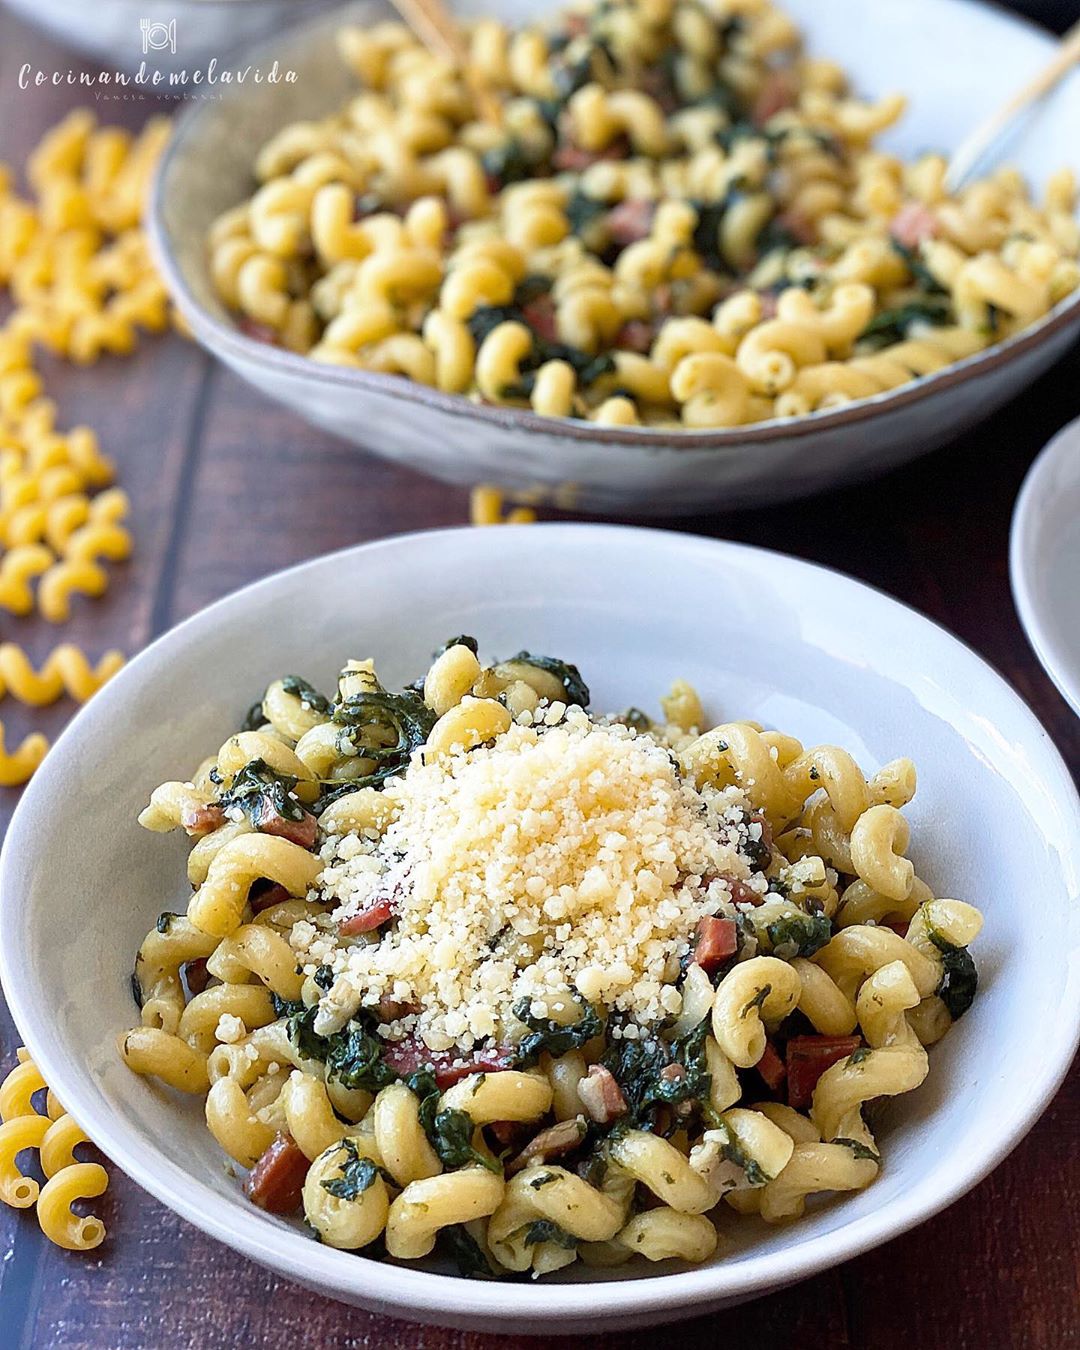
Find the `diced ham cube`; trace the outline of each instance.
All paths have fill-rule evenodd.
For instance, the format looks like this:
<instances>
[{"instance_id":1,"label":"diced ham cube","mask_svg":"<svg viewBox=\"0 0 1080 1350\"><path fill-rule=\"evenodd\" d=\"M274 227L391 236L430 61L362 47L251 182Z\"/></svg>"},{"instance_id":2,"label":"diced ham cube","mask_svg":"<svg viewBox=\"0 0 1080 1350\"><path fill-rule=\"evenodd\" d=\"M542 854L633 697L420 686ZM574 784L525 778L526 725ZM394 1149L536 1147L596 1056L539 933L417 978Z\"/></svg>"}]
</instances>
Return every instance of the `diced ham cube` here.
<instances>
[{"instance_id":1,"label":"diced ham cube","mask_svg":"<svg viewBox=\"0 0 1080 1350\"><path fill-rule=\"evenodd\" d=\"M905 204L893 218L890 224L890 233L898 243L909 249L913 249L926 240L936 237L940 231L939 223L934 213L924 203L913 201Z\"/></svg>"},{"instance_id":2,"label":"diced ham cube","mask_svg":"<svg viewBox=\"0 0 1080 1350\"><path fill-rule=\"evenodd\" d=\"M249 892L248 901L254 914L258 914L278 904L283 903L291 898L288 889L281 884L272 882L265 878L258 878Z\"/></svg>"},{"instance_id":3,"label":"diced ham cube","mask_svg":"<svg viewBox=\"0 0 1080 1350\"><path fill-rule=\"evenodd\" d=\"M554 302L549 295L542 295L530 301L523 307L522 314L526 323L539 338L546 342L558 342L558 335L556 321L556 310Z\"/></svg>"},{"instance_id":4,"label":"diced ham cube","mask_svg":"<svg viewBox=\"0 0 1080 1350\"><path fill-rule=\"evenodd\" d=\"M316 818L309 812L303 810L300 821L290 819L277 811L266 799L262 797L257 807L252 810L252 823L259 832L270 834L284 838L306 849L311 849L315 842L317 831Z\"/></svg>"},{"instance_id":5,"label":"diced ham cube","mask_svg":"<svg viewBox=\"0 0 1080 1350\"><path fill-rule=\"evenodd\" d=\"M607 231L612 241L619 246L625 246L646 238L649 234L655 212L655 202L649 199L630 197L614 206L608 214L606 220Z\"/></svg>"},{"instance_id":6,"label":"diced ham cube","mask_svg":"<svg viewBox=\"0 0 1080 1350\"><path fill-rule=\"evenodd\" d=\"M196 958L186 964L184 968L184 974L191 994L196 995L205 991L208 985L210 977L208 971L206 958Z\"/></svg>"},{"instance_id":7,"label":"diced ham cube","mask_svg":"<svg viewBox=\"0 0 1080 1350\"><path fill-rule=\"evenodd\" d=\"M784 1083L787 1071L785 1064L778 1052L773 1042L770 1038L766 1043L766 1048L761 1058L755 1066L758 1073L772 1091L778 1091Z\"/></svg>"},{"instance_id":8,"label":"diced ham cube","mask_svg":"<svg viewBox=\"0 0 1080 1350\"><path fill-rule=\"evenodd\" d=\"M693 961L709 974L713 973L723 962L737 952L737 927L734 919L706 916L699 921L693 957Z\"/></svg>"},{"instance_id":9,"label":"diced ham cube","mask_svg":"<svg viewBox=\"0 0 1080 1350\"><path fill-rule=\"evenodd\" d=\"M489 1050L458 1054L451 1051L432 1051L416 1037L407 1037L400 1041L388 1043L383 1053L384 1062L403 1078L422 1068L429 1067L433 1070L438 1088L444 1090L468 1075L485 1072L497 1072L513 1067L514 1055L512 1049L499 1047Z\"/></svg>"},{"instance_id":10,"label":"diced ham cube","mask_svg":"<svg viewBox=\"0 0 1080 1350\"><path fill-rule=\"evenodd\" d=\"M577 1093L592 1120L599 1124L607 1124L626 1113L627 1103L617 1081L608 1069L601 1065L595 1064L590 1067L586 1077L578 1083Z\"/></svg>"},{"instance_id":11,"label":"diced ham cube","mask_svg":"<svg viewBox=\"0 0 1080 1350\"><path fill-rule=\"evenodd\" d=\"M351 936L363 934L372 931L390 920L396 914L390 899L384 899L376 902L341 922L338 931L343 936Z\"/></svg>"},{"instance_id":12,"label":"diced ham cube","mask_svg":"<svg viewBox=\"0 0 1080 1350\"><path fill-rule=\"evenodd\" d=\"M225 815L222 807L214 802L196 807L184 806L181 811L180 824L189 836L198 837L212 832L220 827L225 821Z\"/></svg>"},{"instance_id":13,"label":"diced ham cube","mask_svg":"<svg viewBox=\"0 0 1080 1350\"><path fill-rule=\"evenodd\" d=\"M751 111L751 119L755 125L761 126L778 112L791 106L795 103L798 92L798 82L795 72L789 69L771 70L767 75Z\"/></svg>"},{"instance_id":14,"label":"diced ham cube","mask_svg":"<svg viewBox=\"0 0 1080 1350\"><path fill-rule=\"evenodd\" d=\"M616 349L630 351L640 354L647 354L651 348L656 336L656 324L641 320L628 320L617 332L613 344Z\"/></svg>"},{"instance_id":15,"label":"diced ham cube","mask_svg":"<svg viewBox=\"0 0 1080 1350\"><path fill-rule=\"evenodd\" d=\"M628 158L629 146L625 138L620 137L600 151L588 151L572 142L565 142L559 145L552 157L553 167L558 171L582 172L593 164L600 162L622 160Z\"/></svg>"},{"instance_id":16,"label":"diced ham cube","mask_svg":"<svg viewBox=\"0 0 1080 1350\"><path fill-rule=\"evenodd\" d=\"M787 1042L786 1057L788 1104L797 1109L807 1109L811 1104L814 1090L820 1077L829 1067L852 1054L862 1043L859 1036L839 1036L808 1035L794 1037Z\"/></svg>"},{"instance_id":17,"label":"diced ham cube","mask_svg":"<svg viewBox=\"0 0 1080 1350\"><path fill-rule=\"evenodd\" d=\"M251 1170L244 1184L244 1191L253 1204L271 1213L284 1215L296 1212L300 1207L302 1200L302 1189L309 1167L309 1160L289 1135L279 1133Z\"/></svg>"},{"instance_id":18,"label":"diced ham cube","mask_svg":"<svg viewBox=\"0 0 1080 1350\"><path fill-rule=\"evenodd\" d=\"M776 218L776 224L799 243L805 245L815 243L818 237L816 223L806 213L795 208L790 208L778 214Z\"/></svg>"},{"instance_id":19,"label":"diced ham cube","mask_svg":"<svg viewBox=\"0 0 1080 1350\"><path fill-rule=\"evenodd\" d=\"M559 1122L536 1135L507 1166L507 1174L517 1173L534 1160L546 1160L562 1156L578 1147L586 1133L586 1126L581 1116Z\"/></svg>"}]
</instances>

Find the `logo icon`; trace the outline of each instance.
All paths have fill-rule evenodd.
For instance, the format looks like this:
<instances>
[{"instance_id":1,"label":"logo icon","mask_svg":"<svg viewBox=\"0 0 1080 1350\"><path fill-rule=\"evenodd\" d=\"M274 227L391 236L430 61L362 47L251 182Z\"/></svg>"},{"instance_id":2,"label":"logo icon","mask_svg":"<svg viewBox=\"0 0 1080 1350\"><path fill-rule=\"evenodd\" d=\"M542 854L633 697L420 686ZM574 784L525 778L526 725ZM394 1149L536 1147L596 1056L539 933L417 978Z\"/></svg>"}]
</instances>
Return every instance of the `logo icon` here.
<instances>
[{"instance_id":1,"label":"logo icon","mask_svg":"<svg viewBox=\"0 0 1080 1350\"><path fill-rule=\"evenodd\" d=\"M167 51L176 54L176 22L175 18L168 22L152 21L144 18L140 20L140 28L142 36L142 50L144 55L154 51Z\"/></svg>"}]
</instances>

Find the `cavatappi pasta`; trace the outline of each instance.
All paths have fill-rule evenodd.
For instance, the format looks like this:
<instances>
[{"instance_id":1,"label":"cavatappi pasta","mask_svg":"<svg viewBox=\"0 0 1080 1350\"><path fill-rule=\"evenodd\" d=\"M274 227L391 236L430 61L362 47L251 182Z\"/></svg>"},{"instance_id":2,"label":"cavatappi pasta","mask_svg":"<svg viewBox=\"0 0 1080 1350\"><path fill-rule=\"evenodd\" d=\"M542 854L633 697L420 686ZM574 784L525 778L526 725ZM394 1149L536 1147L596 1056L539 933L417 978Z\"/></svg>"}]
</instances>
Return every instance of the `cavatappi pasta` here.
<instances>
[{"instance_id":1,"label":"cavatappi pasta","mask_svg":"<svg viewBox=\"0 0 1080 1350\"><path fill-rule=\"evenodd\" d=\"M99 1247L107 1234L104 1223L94 1215L81 1215L72 1211L72 1204L102 1195L108 1186L108 1175L101 1164L77 1160L74 1150L90 1141L72 1116L67 1114L24 1049L17 1050L18 1063L0 1082L0 1201L15 1209L35 1207L40 1227L48 1240L71 1251L87 1251ZM44 1181L25 1171L18 1162L36 1150L38 1169ZM38 1111L34 1098L41 1098L44 1111Z\"/></svg>"},{"instance_id":2,"label":"cavatappi pasta","mask_svg":"<svg viewBox=\"0 0 1080 1350\"><path fill-rule=\"evenodd\" d=\"M1008 167L951 195L944 190L944 157L930 153L909 164L873 148L874 138L902 115L902 96L860 102L835 63L805 54L794 23L764 0L607 0L568 11L549 26L510 31L490 17L467 26L468 70L427 52L401 24L343 28L338 47L362 87L336 115L284 127L254 161L255 192L213 224L208 243L213 283L248 334L327 363L397 375L478 401L618 427L717 428L806 414L885 392L947 366L1032 324L1078 285L1080 240L1072 174L1057 173L1038 204ZM474 92L480 87L498 104L498 119L481 117Z\"/></svg>"},{"instance_id":3,"label":"cavatappi pasta","mask_svg":"<svg viewBox=\"0 0 1080 1350\"><path fill-rule=\"evenodd\" d=\"M234 735L187 779L158 786L139 820L152 831L184 830L192 840L187 913L163 913L138 952L132 983L142 1016L118 1047L130 1069L205 1100L207 1125L228 1157L246 1169L249 1199L273 1213L300 1213L327 1245L402 1260L451 1255L465 1274L551 1273L571 1262L704 1261L723 1248L726 1215L756 1213L769 1224L798 1218L810 1197L869 1186L883 1162L872 1132L876 1102L917 1088L927 1074L929 1047L973 1001L977 975L967 949L982 924L972 905L935 897L907 859L908 828L901 810L916 790L913 764L900 758L867 777L847 753L738 720L708 728L696 690L677 681L656 723L635 708L615 717L589 713L590 692L573 664L527 652L485 666L471 637L446 643L424 676L398 694L383 688L369 659L347 662L331 700L296 675L274 681Z\"/></svg>"}]
</instances>

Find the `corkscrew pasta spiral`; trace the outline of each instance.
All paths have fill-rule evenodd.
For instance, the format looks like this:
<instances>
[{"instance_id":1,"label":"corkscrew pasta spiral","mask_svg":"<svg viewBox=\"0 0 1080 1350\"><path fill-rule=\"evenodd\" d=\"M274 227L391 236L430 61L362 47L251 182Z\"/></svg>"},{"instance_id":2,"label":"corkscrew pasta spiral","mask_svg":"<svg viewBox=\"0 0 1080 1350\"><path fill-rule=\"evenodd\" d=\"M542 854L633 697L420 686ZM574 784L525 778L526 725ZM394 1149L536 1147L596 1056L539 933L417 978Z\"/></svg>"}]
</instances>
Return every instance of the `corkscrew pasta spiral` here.
<instances>
[{"instance_id":1,"label":"corkscrew pasta spiral","mask_svg":"<svg viewBox=\"0 0 1080 1350\"><path fill-rule=\"evenodd\" d=\"M155 789L139 821L151 831L183 830L192 841L188 870L194 889L187 914L163 913L138 950L133 986L141 1021L117 1045L133 1072L205 1100L206 1126L227 1157L247 1170L246 1194L272 1213L299 1213L329 1246L361 1252L380 1240L395 1261L453 1254L468 1273L550 1275L579 1258L590 1264L708 1260L726 1251L726 1210L780 1224L798 1218L809 1196L870 1186L884 1163L864 1106L917 1089L930 1070L930 1047L971 1004L978 978L967 950L982 922L974 906L936 897L905 856L909 833L902 809L916 789L914 766L899 758L868 774L839 746L811 745L752 721L711 722L696 689L677 680L655 722L636 708L616 717L588 714L589 692L576 666L526 651L486 664L473 638L452 638L402 694L385 690L370 659L346 662L331 700L298 675L272 681L238 730L190 774ZM612 884L613 857L650 833L666 848L686 833L705 854L675 863L665 851ZM636 924L681 915L656 962L619 937L622 896ZM565 844L574 857L574 883L547 884L542 861ZM475 866L481 902L442 912L446 897ZM29 1068L0 1097L18 1111L38 1087ZM674 835L657 824L669 789L688 805ZM650 813L632 826L617 813L644 781ZM79 1135L68 1125L41 1146L64 1162ZM523 878L512 904L521 929L502 919L506 877ZM601 852L581 857L597 818ZM567 804L575 815L532 843ZM621 756L643 755L632 776L619 774ZM417 853L417 798L424 806L422 858ZM576 953L574 931L599 916ZM531 754L551 755L541 772L528 771ZM578 761L597 736L601 759ZM417 966L409 944L432 942ZM483 832L507 809L496 839ZM475 953L462 935L476 919ZM687 360L673 335L668 358Z\"/></svg>"}]
</instances>

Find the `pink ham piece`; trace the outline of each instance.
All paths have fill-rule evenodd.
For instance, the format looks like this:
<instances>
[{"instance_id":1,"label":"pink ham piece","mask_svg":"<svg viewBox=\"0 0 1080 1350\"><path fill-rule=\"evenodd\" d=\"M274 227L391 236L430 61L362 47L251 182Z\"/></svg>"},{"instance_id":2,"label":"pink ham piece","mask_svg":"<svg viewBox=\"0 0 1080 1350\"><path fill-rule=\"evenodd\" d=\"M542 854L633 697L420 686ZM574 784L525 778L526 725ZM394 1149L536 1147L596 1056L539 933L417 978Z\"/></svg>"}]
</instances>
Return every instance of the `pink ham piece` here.
<instances>
[{"instance_id":1,"label":"pink ham piece","mask_svg":"<svg viewBox=\"0 0 1080 1350\"><path fill-rule=\"evenodd\" d=\"M620 246L625 246L646 238L649 234L655 212L655 202L645 198L630 197L615 205L608 214L606 220L607 231L612 241Z\"/></svg>"},{"instance_id":2,"label":"pink ham piece","mask_svg":"<svg viewBox=\"0 0 1080 1350\"><path fill-rule=\"evenodd\" d=\"M598 1063L589 1067L588 1075L578 1083L578 1095L592 1120L599 1124L607 1124L626 1113L627 1104L617 1081L608 1069Z\"/></svg>"},{"instance_id":3,"label":"pink ham piece","mask_svg":"<svg viewBox=\"0 0 1080 1350\"><path fill-rule=\"evenodd\" d=\"M338 931L343 936L354 936L373 931L391 919L395 913L394 907L389 899L378 901L344 920L340 923Z\"/></svg>"},{"instance_id":4,"label":"pink ham piece","mask_svg":"<svg viewBox=\"0 0 1080 1350\"><path fill-rule=\"evenodd\" d=\"M226 821L223 807L213 803L196 807L184 806L181 811L180 824L189 836L203 836L219 828Z\"/></svg>"},{"instance_id":5,"label":"pink ham piece","mask_svg":"<svg viewBox=\"0 0 1080 1350\"><path fill-rule=\"evenodd\" d=\"M737 927L734 919L705 916L699 921L693 961L709 974L713 973L725 960L737 953Z\"/></svg>"},{"instance_id":6,"label":"pink ham piece","mask_svg":"<svg viewBox=\"0 0 1080 1350\"><path fill-rule=\"evenodd\" d=\"M890 224L890 233L897 242L908 249L915 249L923 242L938 235L940 228L936 217L932 211L921 202L913 201L905 204L893 218Z\"/></svg>"},{"instance_id":7,"label":"pink ham piece","mask_svg":"<svg viewBox=\"0 0 1080 1350\"><path fill-rule=\"evenodd\" d=\"M514 1052L508 1048L497 1047L493 1049L460 1054L450 1051L432 1051L416 1037L407 1037L400 1041L386 1044L383 1061L403 1078L420 1069L430 1067L434 1072L436 1083L440 1090L444 1090L468 1075L485 1072L497 1072L514 1067Z\"/></svg>"}]
</instances>

